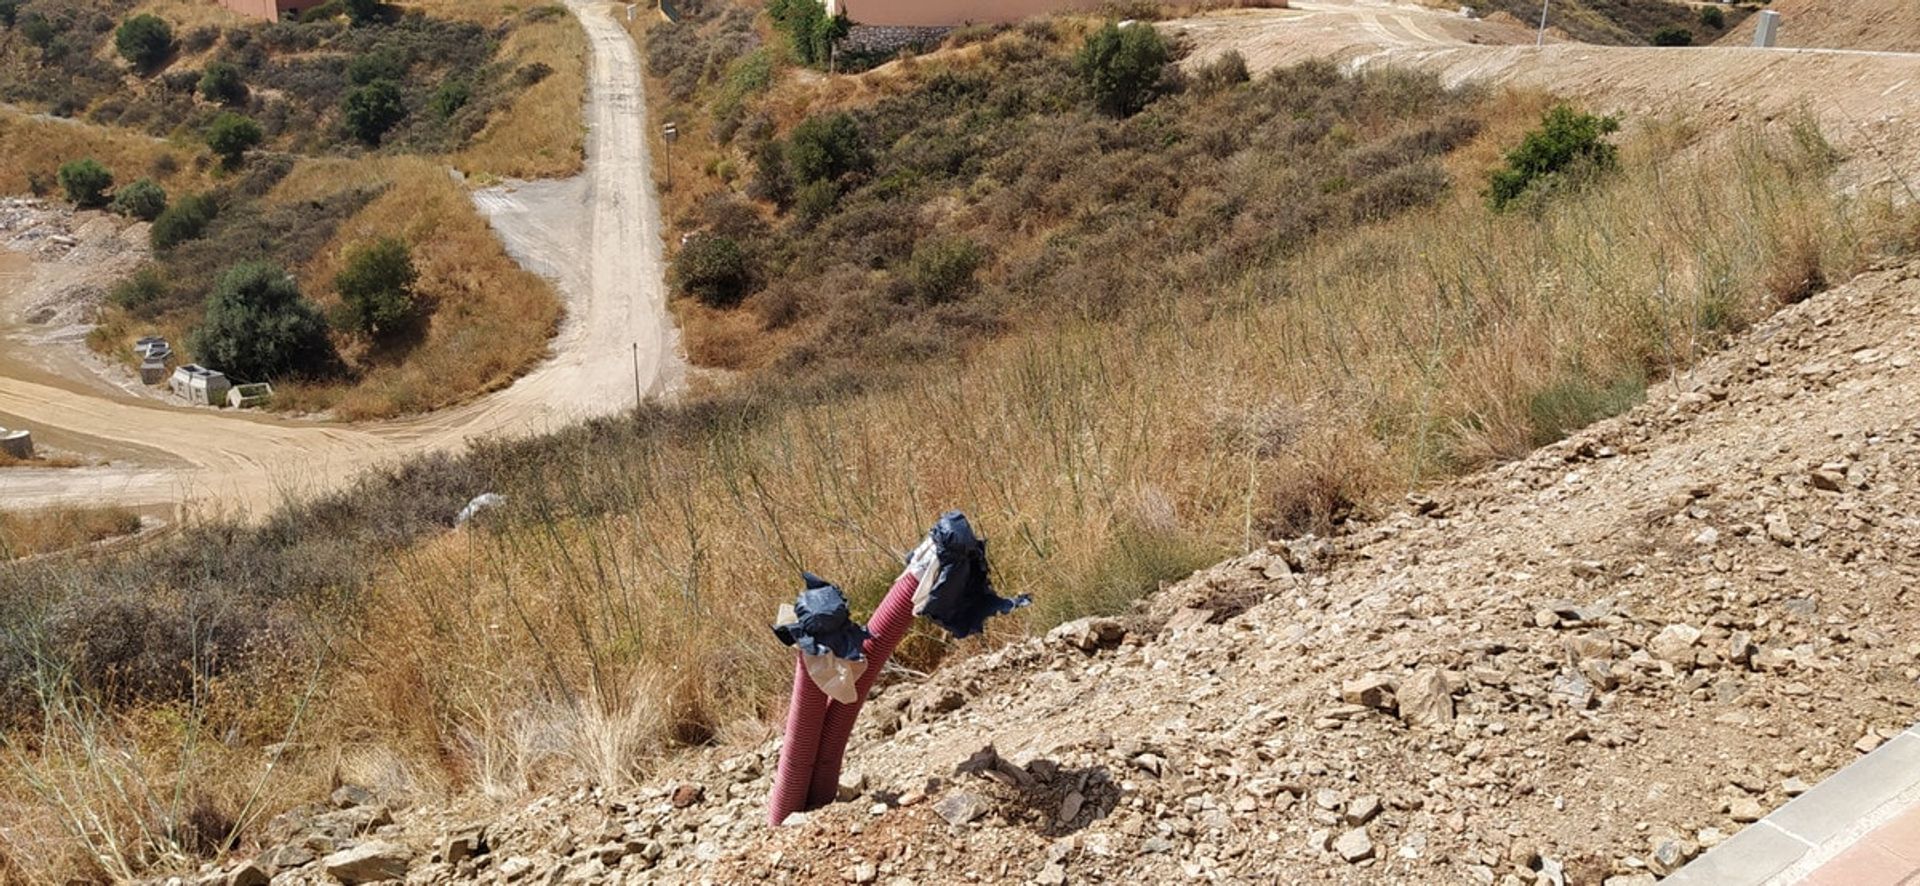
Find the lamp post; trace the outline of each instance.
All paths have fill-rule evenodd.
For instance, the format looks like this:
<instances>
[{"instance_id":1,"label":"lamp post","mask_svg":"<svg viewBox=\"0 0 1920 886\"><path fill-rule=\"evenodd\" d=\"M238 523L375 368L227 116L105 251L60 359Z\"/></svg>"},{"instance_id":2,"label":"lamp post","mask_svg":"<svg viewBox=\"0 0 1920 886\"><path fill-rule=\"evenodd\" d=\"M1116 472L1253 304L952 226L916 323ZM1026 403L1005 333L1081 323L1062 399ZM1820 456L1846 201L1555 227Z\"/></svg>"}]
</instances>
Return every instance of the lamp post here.
<instances>
[{"instance_id":1,"label":"lamp post","mask_svg":"<svg viewBox=\"0 0 1920 886\"><path fill-rule=\"evenodd\" d=\"M1550 4L1550 0L1543 0L1542 10L1536 42L1536 46L1542 46L1544 41L1544 30L1547 24L1548 10Z\"/></svg>"}]
</instances>

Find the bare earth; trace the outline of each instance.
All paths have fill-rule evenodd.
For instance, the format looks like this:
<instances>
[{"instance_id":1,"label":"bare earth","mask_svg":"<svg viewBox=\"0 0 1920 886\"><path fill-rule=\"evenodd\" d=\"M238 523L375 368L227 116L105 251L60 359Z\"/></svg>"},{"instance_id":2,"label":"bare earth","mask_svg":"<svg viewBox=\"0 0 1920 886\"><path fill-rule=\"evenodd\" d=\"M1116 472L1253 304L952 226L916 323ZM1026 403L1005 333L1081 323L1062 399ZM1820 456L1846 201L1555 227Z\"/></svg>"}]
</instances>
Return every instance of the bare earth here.
<instances>
[{"instance_id":1,"label":"bare earth","mask_svg":"<svg viewBox=\"0 0 1920 886\"><path fill-rule=\"evenodd\" d=\"M433 415L379 424L329 425L172 407L69 379L10 372L0 379L0 425L30 428L74 451L109 455L113 465L55 471L18 468L0 475L0 507L29 508L65 503L109 501L131 506L194 504L258 514L285 498L334 489L362 469L429 451L456 448L479 436L530 434L631 407L636 398L667 394L679 386L681 367L666 298L657 195L652 185L638 52L613 17L618 8L591 0L568 0L592 41L587 174L578 182L508 186L475 195L516 256L540 255L534 269L555 277L569 308L550 358L506 390ZM570 200L540 202L521 198L544 193L571 194Z\"/></svg>"}]
</instances>

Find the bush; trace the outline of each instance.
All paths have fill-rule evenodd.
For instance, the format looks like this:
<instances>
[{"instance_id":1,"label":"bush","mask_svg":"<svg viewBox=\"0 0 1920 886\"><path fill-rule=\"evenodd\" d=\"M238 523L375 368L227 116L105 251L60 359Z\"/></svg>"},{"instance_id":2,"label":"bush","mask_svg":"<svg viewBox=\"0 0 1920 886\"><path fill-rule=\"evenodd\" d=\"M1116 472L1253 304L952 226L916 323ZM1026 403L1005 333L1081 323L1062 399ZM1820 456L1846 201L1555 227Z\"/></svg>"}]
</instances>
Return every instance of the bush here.
<instances>
[{"instance_id":1,"label":"bush","mask_svg":"<svg viewBox=\"0 0 1920 886\"><path fill-rule=\"evenodd\" d=\"M1717 30L1723 30L1726 26L1726 21L1724 13L1720 8L1713 6L1700 7L1698 18L1703 26Z\"/></svg>"},{"instance_id":2,"label":"bush","mask_svg":"<svg viewBox=\"0 0 1920 886\"><path fill-rule=\"evenodd\" d=\"M0 25L11 28L16 24L18 13L22 0L0 0Z\"/></svg>"},{"instance_id":3,"label":"bush","mask_svg":"<svg viewBox=\"0 0 1920 886\"><path fill-rule=\"evenodd\" d=\"M785 158L794 179L801 185L824 181L834 181L849 173L867 169L871 162L866 151L863 137L856 122L848 113L812 117L795 127L785 152Z\"/></svg>"},{"instance_id":4,"label":"bush","mask_svg":"<svg viewBox=\"0 0 1920 886\"><path fill-rule=\"evenodd\" d=\"M383 4L378 0L344 0L343 5L349 21L355 25L362 25L376 22L381 18L384 11Z\"/></svg>"},{"instance_id":5,"label":"bush","mask_svg":"<svg viewBox=\"0 0 1920 886\"><path fill-rule=\"evenodd\" d=\"M1122 28L1111 22L1087 37L1074 62L1081 78L1092 94L1096 105L1104 112L1117 117L1131 116L1151 101L1163 67L1170 59L1170 51L1156 29L1142 23Z\"/></svg>"},{"instance_id":6,"label":"bush","mask_svg":"<svg viewBox=\"0 0 1920 886\"><path fill-rule=\"evenodd\" d=\"M397 82L404 80L408 68L398 53L388 47L377 50L357 55L349 62L347 70L348 82L354 86L364 86L380 80L385 80Z\"/></svg>"},{"instance_id":7,"label":"bush","mask_svg":"<svg viewBox=\"0 0 1920 886\"><path fill-rule=\"evenodd\" d=\"M248 92L240 68L229 62L217 61L208 65L201 75L198 84L198 89L202 97L209 101L230 105L238 105L245 102Z\"/></svg>"},{"instance_id":8,"label":"bush","mask_svg":"<svg viewBox=\"0 0 1920 886\"><path fill-rule=\"evenodd\" d=\"M1611 169L1616 163L1616 148L1603 140L1605 136L1620 129L1618 119L1608 116L1597 116L1576 111L1565 105L1556 105L1544 115L1541 127L1528 133L1520 145L1505 155L1505 165L1492 174L1488 197L1493 210L1502 211L1534 189L1570 173L1585 171L1589 173Z\"/></svg>"},{"instance_id":9,"label":"bush","mask_svg":"<svg viewBox=\"0 0 1920 886\"><path fill-rule=\"evenodd\" d=\"M141 268L131 277L116 285L108 295L109 302L115 306L133 313L139 314L165 297L167 293L167 284L158 269L150 265Z\"/></svg>"},{"instance_id":10,"label":"bush","mask_svg":"<svg viewBox=\"0 0 1920 886\"><path fill-rule=\"evenodd\" d=\"M150 231L150 243L156 251L165 251L185 242L199 238L217 215L217 203L208 195L187 195L166 209L155 219Z\"/></svg>"},{"instance_id":11,"label":"bush","mask_svg":"<svg viewBox=\"0 0 1920 886\"><path fill-rule=\"evenodd\" d=\"M814 0L769 0L766 9L777 30L786 35L796 58L804 64L819 67L831 61L834 44L847 34L852 25L845 15L828 17L824 4Z\"/></svg>"},{"instance_id":12,"label":"bush","mask_svg":"<svg viewBox=\"0 0 1920 886\"><path fill-rule=\"evenodd\" d=\"M167 195L164 189L150 179L142 178L118 190L111 204L112 211L122 215L150 222L156 219L167 207Z\"/></svg>"},{"instance_id":13,"label":"bush","mask_svg":"<svg viewBox=\"0 0 1920 886\"><path fill-rule=\"evenodd\" d=\"M414 287L418 276L407 244L395 238L382 238L357 248L348 256L345 269L338 274L335 281L349 326L356 331L378 339L389 338L415 316L416 302Z\"/></svg>"},{"instance_id":14,"label":"bush","mask_svg":"<svg viewBox=\"0 0 1920 886\"><path fill-rule=\"evenodd\" d=\"M677 287L686 293L713 307L731 307L745 295L750 279L747 257L738 243L730 237L707 234L692 237L674 259L672 271Z\"/></svg>"},{"instance_id":15,"label":"bush","mask_svg":"<svg viewBox=\"0 0 1920 886\"><path fill-rule=\"evenodd\" d=\"M407 115L400 88L391 80L377 80L355 90L346 97L344 104L346 128L351 135L369 146L378 145L384 135Z\"/></svg>"},{"instance_id":16,"label":"bush","mask_svg":"<svg viewBox=\"0 0 1920 886\"><path fill-rule=\"evenodd\" d=\"M976 271L985 261L984 251L974 242L964 239L927 241L916 248L909 263L908 278L918 296L926 301L937 303L947 301L972 288Z\"/></svg>"},{"instance_id":17,"label":"bush","mask_svg":"<svg viewBox=\"0 0 1920 886\"><path fill-rule=\"evenodd\" d=\"M107 204L106 191L112 187L114 179L111 172L91 157L63 164L58 170L57 177L69 200L80 208L97 208Z\"/></svg>"},{"instance_id":18,"label":"bush","mask_svg":"<svg viewBox=\"0 0 1920 886\"><path fill-rule=\"evenodd\" d=\"M1211 94L1249 81L1251 77L1245 58L1238 50L1229 50L1218 58L1202 66L1195 72L1194 83L1201 92Z\"/></svg>"},{"instance_id":19,"label":"bush","mask_svg":"<svg viewBox=\"0 0 1920 886\"><path fill-rule=\"evenodd\" d=\"M1671 47L1691 46L1693 42L1692 32L1684 27L1670 26L1661 29L1655 32L1651 41L1654 46Z\"/></svg>"},{"instance_id":20,"label":"bush","mask_svg":"<svg viewBox=\"0 0 1920 886\"><path fill-rule=\"evenodd\" d=\"M435 92L431 102L431 108L435 116L443 120L450 119L470 102L472 97L471 85L467 81L460 79L449 79L442 82Z\"/></svg>"},{"instance_id":21,"label":"bush","mask_svg":"<svg viewBox=\"0 0 1920 886\"><path fill-rule=\"evenodd\" d=\"M254 121L246 116L231 112L221 112L209 125L205 133L205 140L209 148L221 159L224 166L229 169L237 168L244 158L245 153L260 144L264 137L261 127Z\"/></svg>"},{"instance_id":22,"label":"bush","mask_svg":"<svg viewBox=\"0 0 1920 886\"><path fill-rule=\"evenodd\" d=\"M331 362L333 354L324 322L315 307L302 297L294 280L281 267L263 262L253 262L232 267L220 278L206 302L204 323L190 335L189 346L200 362L248 381L267 380L284 374L319 372Z\"/></svg>"},{"instance_id":23,"label":"bush","mask_svg":"<svg viewBox=\"0 0 1920 886\"><path fill-rule=\"evenodd\" d=\"M173 36L169 25L161 18L147 13L130 18L118 28L115 35L115 47L119 54L137 69L144 71L154 69L164 62L172 50Z\"/></svg>"}]
</instances>

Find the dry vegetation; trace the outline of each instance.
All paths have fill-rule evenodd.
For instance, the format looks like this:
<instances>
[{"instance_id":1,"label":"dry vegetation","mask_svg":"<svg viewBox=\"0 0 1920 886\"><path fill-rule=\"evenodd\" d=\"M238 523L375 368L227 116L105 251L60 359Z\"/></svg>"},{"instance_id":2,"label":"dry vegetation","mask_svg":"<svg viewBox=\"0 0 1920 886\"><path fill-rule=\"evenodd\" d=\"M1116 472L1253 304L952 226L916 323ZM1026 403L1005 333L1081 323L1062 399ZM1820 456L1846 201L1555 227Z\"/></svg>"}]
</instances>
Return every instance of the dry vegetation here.
<instances>
[{"instance_id":1,"label":"dry vegetation","mask_svg":"<svg viewBox=\"0 0 1920 886\"><path fill-rule=\"evenodd\" d=\"M0 560L15 559L70 549L137 532L141 527L141 517L127 509L115 507L81 508L77 507L20 513L0 512Z\"/></svg>"},{"instance_id":2,"label":"dry vegetation","mask_svg":"<svg viewBox=\"0 0 1920 886\"><path fill-rule=\"evenodd\" d=\"M587 52L585 33L571 16L560 16L523 26L512 31L499 55L517 68L542 63L555 72L522 92L477 135L472 144L452 159L463 172L483 179L564 177L578 173L584 164L584 133L581 110L585 87Z\"/></svg>"},{"instance_id":3,"label":"dry vegetation","mask_svg":"<svg viewBox=\"0 0 1920 886\"><path fill-rule=\"evenodd\" d=\"M91 125L70 120L29 115L15 109L0 107L0 193L15 194L57 190L54 173L64 161L91 155L125 181L148 175L171 191L191 191L206 185L203 165L194 161L206 151L202 145L172 142L126 131Z\"/></svg>"}]
</instances>

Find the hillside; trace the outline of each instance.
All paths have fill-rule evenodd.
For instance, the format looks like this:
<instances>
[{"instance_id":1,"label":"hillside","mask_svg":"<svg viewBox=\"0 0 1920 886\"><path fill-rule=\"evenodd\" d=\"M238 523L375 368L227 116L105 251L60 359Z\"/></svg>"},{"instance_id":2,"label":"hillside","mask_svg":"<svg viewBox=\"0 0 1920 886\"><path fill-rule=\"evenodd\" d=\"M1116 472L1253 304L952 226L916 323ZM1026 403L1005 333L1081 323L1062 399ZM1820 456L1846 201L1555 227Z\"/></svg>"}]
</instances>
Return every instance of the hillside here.
<instances>
[{"instance_id":1,"label":"hillside","mask_svg":"<svg viewBox=\"0 0 1920 886\"><path fill-rule=\"evenodd\" d=\"M1920 642L1911 587L1920 574L1920 491L1902 481L1920 469L1919 369L1920 264L1874 271L1764 321L1733 347L1652 392L1647 403L1526 458L1409 499L1401 510L1332 538L1281 541L1172 585L1116 619L1086 619L921 678L897 678L875 699L850 750L844 802L767 831L761 810L778 743L715 755L642 788L552 797L483 824L488 853L453 866L429 860L435 836L458 817L411 812L383 837L415 840L412 882L606 877L672 881L1166 881L1186 876L1220 881L1461 882L1560 870L1569 884L1634 883L1723 838L1920 717L1914 685Z\"/></svg>"},{"instance_id":2,"label":"hillside","mask_svg":"<svg viewBox=\"0 0 1920 886\"><path fill-rule=\"evenodd\" d=\"M1766 7L1781 14L1779 45L1786 47L1815 47L1883 51L1920 52L1920 13L1907 0L1777 0ZM1745 22L1741 27L1732 28L1722 42L1728 45L1745 45L1751 41L1754 24Z\"/></svg>"}]
</instances>

